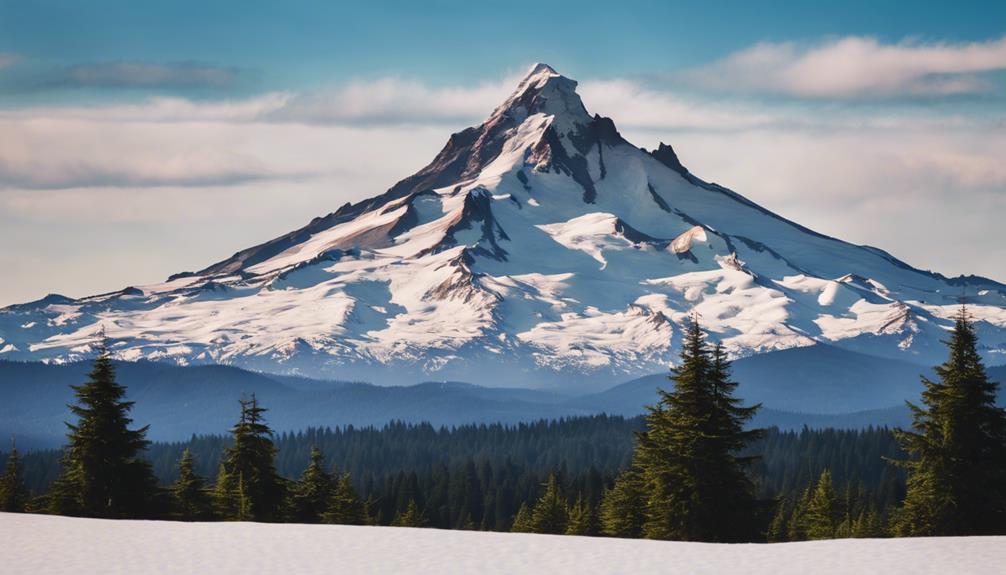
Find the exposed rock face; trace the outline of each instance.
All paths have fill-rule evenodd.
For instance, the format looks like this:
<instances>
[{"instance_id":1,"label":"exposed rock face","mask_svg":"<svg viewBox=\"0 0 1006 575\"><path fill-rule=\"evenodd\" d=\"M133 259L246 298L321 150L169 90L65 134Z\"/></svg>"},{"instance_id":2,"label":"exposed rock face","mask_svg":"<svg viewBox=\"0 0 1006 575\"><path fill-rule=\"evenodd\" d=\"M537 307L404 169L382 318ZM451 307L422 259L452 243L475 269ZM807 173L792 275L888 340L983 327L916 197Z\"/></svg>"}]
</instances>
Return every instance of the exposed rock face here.
<instances>
[{"instance_id":1,"label":"exposed rock face","mask_svg":"<svg viewBox=\"0 0 1006 575\"><path fill-rule=\"evenodd\" d=\"M1006 287L979 277L951 279L916 269L875 248L856 246L814 232L764 209L731 190L701 180L686 169L670 145L648 152L626 142L610 119L588 113L572 81L544 64L535 66L483 124L454 133L430 164L378 196L343 207L290 233L245 250L200 271L177 274L164 283L76 300L57 295L0 310L0 359L62 361L86 357L100 327L113 338L118 356L190 363L226 362L256 369L393 383L433 378L519 386L598 386L665 369L675 354L681 325L692 312L700 313L705 328L735 356L820 343L931 364L942 352L940 342L964 289L980 324L985 353L993 364L1006 362Z\"/></svg>"}]
</instances>

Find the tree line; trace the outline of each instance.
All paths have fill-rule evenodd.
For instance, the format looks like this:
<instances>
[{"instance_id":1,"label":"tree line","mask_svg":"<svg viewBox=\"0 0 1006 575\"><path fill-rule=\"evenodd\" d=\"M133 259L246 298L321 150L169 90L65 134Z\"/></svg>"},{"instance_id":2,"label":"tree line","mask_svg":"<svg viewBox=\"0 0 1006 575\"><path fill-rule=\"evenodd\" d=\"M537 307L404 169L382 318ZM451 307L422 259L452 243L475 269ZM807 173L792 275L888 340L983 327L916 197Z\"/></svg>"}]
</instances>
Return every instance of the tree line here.
<instances>
[{"instance_id":1,"label":"tree line","mask_svg":"<svg viewBox=\"0 0 1006 575\"><path fill-rule=\"evenodd\" d=\"M928 381L911 430L805 430L797 432L751 429L747 423L759 406L743 406L736 397L724 349L707 343L697 321L690 324L671 386L641 420L602 416L518 425L469 425L450 429L393 422L383 428L316 429L277 435L264 423L265 410L254 396L240 401L240 415L229 436L199 437L185 443L149 445L144 428L131 429L124 389L116 383L107 345L103 345L87 383L75 387L77 423L68 426L68 445L59 455L58 476L40 496L28 497L24 470L32 469L36 478L52 467L53 453L22 457L13 449L0 482L0 503L5 509L100 517L154 517L187 520L252 520L394 525L710 541L775 541L861 536L1006 533L1006 413L995 405L997 386L985 377L972 324L963 308L948 342L950 357L937 371L938 381ZM169 478L171 485L159 487L157 477Z\"/></svg>"}]
</instances>

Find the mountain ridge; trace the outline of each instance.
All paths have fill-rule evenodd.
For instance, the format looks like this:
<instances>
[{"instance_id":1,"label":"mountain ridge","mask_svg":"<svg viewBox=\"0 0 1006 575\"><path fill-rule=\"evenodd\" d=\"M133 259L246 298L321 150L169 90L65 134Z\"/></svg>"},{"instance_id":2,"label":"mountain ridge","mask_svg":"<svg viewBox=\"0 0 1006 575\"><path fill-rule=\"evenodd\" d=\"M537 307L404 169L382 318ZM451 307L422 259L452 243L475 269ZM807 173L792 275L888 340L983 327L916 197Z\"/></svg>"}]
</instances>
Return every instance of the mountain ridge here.
<instances>
[{"instance_id":1,"label":"mountain ridge","mask_svg":"<svg viewBox=\"0 0 1006 575\"><path fill-rule=\"evenodd\" d=\"M219 434L230 428L237 414L237 398L255 392L268 410L266 419L277 431L299 431L309 426L382 425L392 420L443 425L502 422L509 423L599 414L637 416L657 400L656 388L670 385L664 372L617 384L597 393L572 396L532 389L492 388L461 382L425 382L411 385L379 386L363 382L313 380L292 376L252 372L229 366L178 366L164 362L117 362L118 381L127 387L127 398L137 402L132 414L137 425L150 425L150 437L159 441L180 441L194 434ZM842 350L797 348L740 359L735 364L735 379L741 383L738 393L747 403L765 403L753 425L797 429L804 427L857 427L907 425L911 416L902 401L916 398L921 390L919 377L929 369L884 359L871 364L868 357ZM73 420L66 404L72 403L71 384L81 384L90 368L90 362L55 365L0 361L0 434L16 434L19 445L28 449L61 445L66 430L63 422ZM806 372L793 372L790 353L812 355L795 363L809 365L821 352L833 358L810 377ZM854 388L850 397L841 397L841 388L871 369L881 377ZM990 379L1006 382L1006 365L989 368ZM777 381L787 381L796 392L790 397L779 392ZM851 374L840 366L866 364Z\"/></svg>"}]
</instances>

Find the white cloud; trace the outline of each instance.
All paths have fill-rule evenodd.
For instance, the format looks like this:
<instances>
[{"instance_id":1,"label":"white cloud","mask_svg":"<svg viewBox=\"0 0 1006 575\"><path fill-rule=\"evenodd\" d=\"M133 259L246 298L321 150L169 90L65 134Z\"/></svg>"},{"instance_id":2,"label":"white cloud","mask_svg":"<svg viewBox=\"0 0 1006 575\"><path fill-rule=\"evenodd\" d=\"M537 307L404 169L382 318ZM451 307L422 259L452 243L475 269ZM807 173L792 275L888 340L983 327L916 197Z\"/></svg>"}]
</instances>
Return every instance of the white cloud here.
<instances>
[{"instance_id":1,"label":"white cloud","mask_svg":"<svg viewBox=\"0 0 1006 575\"><path fill-rule=\"evenodd\" d=\"M685 73L684 77L703 88L742 93L753 92L783 94L801 97L839 97L918 95L942 95L981 92L989 89L992 83L982 74L1006 69L1006 37L984 42L960 43L926 43L908 40L895 44L883 44L874 38L851 36L834 39L814 45L800 45L793 43L760 43L711 64Z\"/></svg>"},{"instance_id":2,"label":"white cloud","mask_svg":"<svg viewBox=\"0 0 1006 575\"><path fill-rule=\"evenodd\" d=\"M463 123L485 118L512 90L520 78L513 77L496 82L485 82L474 87L430 87L419 82L392 77L368 81L357 81L336 89L293 96L282 106L263 115L264 119L275 121L291 121L313 123L358 124Z\"/></svg>"}]
</instances>

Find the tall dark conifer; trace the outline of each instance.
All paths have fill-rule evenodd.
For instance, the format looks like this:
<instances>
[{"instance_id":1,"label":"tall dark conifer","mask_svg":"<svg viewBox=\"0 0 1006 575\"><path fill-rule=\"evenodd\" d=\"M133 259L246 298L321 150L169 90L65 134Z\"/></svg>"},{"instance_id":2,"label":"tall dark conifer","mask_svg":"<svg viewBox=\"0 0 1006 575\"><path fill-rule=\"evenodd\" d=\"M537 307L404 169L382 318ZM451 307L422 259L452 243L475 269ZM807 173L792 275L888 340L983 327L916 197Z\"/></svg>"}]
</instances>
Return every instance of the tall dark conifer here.
<instances>
[{"instance_id":1,"label":"tall dark conifer","mask_svg":"<svg viewBox=\"0 0 1006 575\"><path fill-rule=\"evenodd\" d=\"M241 520L248 518L258 521L276 521L280 519L285 495L285 481L277 474L274 463L276 452L272 439L273 431L264 423L263 414L267 410L259 405L256 396L252 394L251 399L240 399L241 413L239 421L231 430L234 443L225 450L217 485L214 491L216 507L224 519Z\"/></svg>"},{"instance_id":2,"label":"tall dark conifer","mask_svg":"<svg viewBox=\"0 0 1006 575\"><path fill-rule=\"evenodd\" d=\"M124 400L126 389L115 381L115 369L110 353L108 341L102 333L98 346L98 353L86 383L72 387L78 403L68 406L78 419L76 424L67 423L69 444L65 449L62 472L49 497L50 511L106 518L127 518L148 517L156 512L158 494L157 483L150 465L142 456L149 442L145 439L147 428L129 429L132 420L127 416L134 403Z\"/></svg>"},{"instance_id":3,"label":"tall dark conifer","mask_svg":"<svg viewBox=\"0 0 1006 575\"><path fill-rule=\"evenodd\" d=\"M913 414L912 431L896 430L896 437L913 459L897 462L908 470L907 496L895 519L894 529L897 534L907 536L942 535L981 535L1006 533L1006 411L996 405L998 384L989 380L977 348L977 334L963 304L948 342L949 356L946 362L936 368L937 380L923 379L922 405L908 404Z\"/></svg>"},{"instance_id":4,"label":"tall dark conifer","mask_svg":"<svg viewBox=\"0 0 1006 575\"><path fill-rule=\"evenodd\" d=\"M290 500L290 514L292 521L300 523L319 523L327 509L333 492L333 480L330 474L324 470L324 455L316 446L312 446L309 463L299 480L292 486Z\"/></svg>"},{"instance_id":5,"label":"tall dark conifer","mask_svg":"<svg viewBox=\"0 0 1006 575\"><path fill-rule=\"evenodd\" d=\"M12 449L8 457L3 473L0 477L0 511L9 512L25 512L28 495L25 487L21 459L13 439L11 445Z\"/></svg>"},{"instance_id":6,"label":"tall dark conifer","mask_svg":"<svg viewBox=\"0 0 1006 575\"><path fill-rule=\"evenodd\" d=\"M640 537L645 519L644 511L645 507L645 500L642 490L640 473L637 469L631 468L619 474L611 488L604 491L600 506L600 522L601 530L604 534L615 537L628 538L636 538Z\"/></svg>"},{"instance_id":7,"label":"tall dark conifer","mask_svg":"<svg viewBox=\"0 0 1006 575\"><path fill-rule=\"evenodd\" d=\"M331 494L327 503L327 507L322 516L322 520L327 523L351 525L363 525L369 522L368 511L365 504L361 501L351 481L349 473L343 473L338 480L333 480L333 484Z\"/></svg>"},{"instance_id":8,"label":"tall dark conifer","mask_svg":"<svg viewBox=\"0 0 1006 575\"><path fill-rule=\"evenodd\" d=\"M544 492L534 506L531 512L531 528L534 533L557 534L562 534L566 532L569 518L567 502L563 494L556 474L550 474L547 481Z\"/></svg>"},{"instance_id":9,"label":"tall dark conifer","mask_svg":"<svg viewBox=\"0 0 1006 575\"><path fill-rule=\"evenodd\" d=\"M643 533L647 538L707 541L745 541L757 538L757 508L753 485L745 472L745 467L752 459L738 456L738 451L760 435L760 430L744 431L744 425L759 407L742 407L733 395L736 385L729 378L729 366L722 348L709 349L696 318L688 326L678 365L670 378L675 384L671 391L659 390L660 399L657 405L649 408L646 430L638 434L634 463L645 499L643 506Z\"/></svg>"},{"instance_id":10,"label":"tall dark conifer","mask_svg":"<svg viewBox=\"0 0 1006 575\"><path fill-rule=\"evenodd\" d=\"M190 450L186 447L179 462L179 477L169 488L173 502L173 517L185 521L202 521L211 518L211 502L209 494L206 488L206 480L194 472L194 459Z\"/></svg>"}]
</instances>

